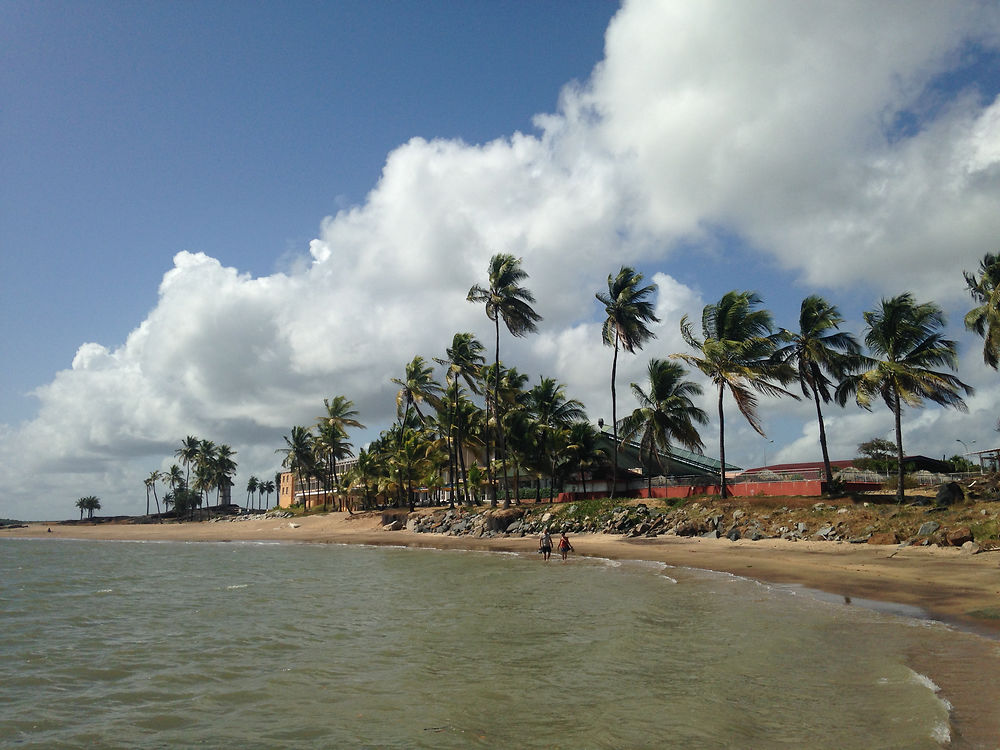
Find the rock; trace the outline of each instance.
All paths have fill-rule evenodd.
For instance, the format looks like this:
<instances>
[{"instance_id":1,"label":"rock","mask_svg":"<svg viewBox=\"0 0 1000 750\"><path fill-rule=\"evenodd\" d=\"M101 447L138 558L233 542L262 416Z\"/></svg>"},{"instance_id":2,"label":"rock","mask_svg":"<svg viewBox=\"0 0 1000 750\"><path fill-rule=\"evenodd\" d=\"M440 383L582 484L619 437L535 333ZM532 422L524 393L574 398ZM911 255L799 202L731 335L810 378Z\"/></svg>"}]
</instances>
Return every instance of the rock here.
<instances>
[{"instance_id":1,"label":"rock","mask_svg":"<svg viewBox=\"0 0 1000 750\"><path fill-rule=\"evenodd\" d=\"M976 554L981 551L979 545L972 541L968 541L963 543L961 547L962 551L969 554Z\"/></svg>"},{"instance_id":2,"label":"rock","mask_svg":"<svg viewBox=\"0 0 1000 750\"><path fill-rule=\"evenodd\" d=\"M967 542L971 542L975 540L970 529L966 527L961 527L945 533L945 541L948 545L961 547Z\"/></svg>"},{"instance_id":3,"label":"rock","mask_svg":"<svg viewBox=\"0 0 1000 750\"><path fill-rule=\"evenodd\" d=\"M841 507L843 508L839 508L836 512L838 514L845 514L849 513L849 509L845 507Z\"/></svg>"},{"instance_id":4,"label":"rock","mask_svg":"<svg viewBox=\"0 0 1000 750\"><path fill-rule=\"evenodd\" d=\"M400 530L404 528L404 525L398 518L390 523L383 526L383 529L387 531L396 531Z\"/></svg>"},{"instance_id":5,"label":"rock","mask_svg":"<svg viewBox=\"0 0 1000 750\"><path fill-rule=\"evenodd\" d=\"M929 521L923 523L918 530L917 535L919 537L927 537L934 533L940 528L940 524L933 521Z\"/></svg>"},{"instance_id":6,"label":"rock","mask_svg":"<svg viewBox=\"0 0 1000 750\"><path fill-rule=\"evenodd\" d=\"M747 514L741 509L734 510L732 515L734 520L738 520Z\"/></svg>"},{"instance_id":7,"label":"rock","mask_svg":"<svg viewBox=\"0 0 1000 750\"><path fill-rule=\"evenodd\" d=\"M936 497L936 506L948 506L965 500L964 493L960 485L955 482L948 482L941 485L938 489Z\"/></svg>"},{"instance_id":8,"label":"rock","mask_svg":"<svg viewBox=\"0 0 1000 750\"><path fill-rule=\"evenodd\" d=\"M294 529L300 527L300 524L289 522L288 525L289 527Z\"/></svg>"},{"instance_id":9,"label":"rock","mask_svg":"<svg viewBox=\"0 0 1000 750\"><path fill-rule=\"evenodd\" d=\"M895 532L879 532L871 535L867 540L867 544L893 545L897 544L901 541Z\"/></svg>"},{"instance_id":10,"label":"rock","mask_svg":"<svg viewBox=\"0 0 1000 750\"><path fill-rule=\"evenodd\" d=\"M727 532L726 537L732 541L736 541L740 539L741 535L739 530L735 525Z\"/></svg>"},{"instance_id":11,"label":"rock","mask_svg":"<svg viewBox=\"0 0 1000 750\"><path fill-rule=\"evenodd\" d=\"M713 529L703 533L701 535L702 538L708 538L719 539L719 533L717 529Z\"/></svg>"},{"instance_id":12,"label":"rock","mask_svg":"<svg viewBox=\"0 0 1000 750\"><path fill-rule=\"evenodd\" d=\"M821 537L825 538L833 532L833 526L824 526L817 531L814 535L815 536Z\"/></svg>"},{"instance_id":13,"label":"rock","mask_svg":"<svg viewBox=\"0 0 1000 750\"><path fill-rule=\"evenodd\" d=\"M797 529L798 533L802 534L806 532L807 530L807 526L805 523L799 522L797 525Z\"/></svg>"}]
</instances>

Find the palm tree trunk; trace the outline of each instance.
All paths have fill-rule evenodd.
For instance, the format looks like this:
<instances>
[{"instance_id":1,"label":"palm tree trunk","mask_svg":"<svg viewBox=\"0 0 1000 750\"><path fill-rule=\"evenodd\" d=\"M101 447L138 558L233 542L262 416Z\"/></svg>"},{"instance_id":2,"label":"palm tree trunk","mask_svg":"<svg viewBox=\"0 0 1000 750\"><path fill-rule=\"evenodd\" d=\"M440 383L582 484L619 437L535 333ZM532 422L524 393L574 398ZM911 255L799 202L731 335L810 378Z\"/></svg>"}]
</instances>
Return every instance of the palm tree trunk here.
<instances>
[{"instance_id":1,"label":"palm tree trunk","mask_svg":"<svg viewBox=\"0 0 1000 750\"><path fill-rule=\"evenodd\" d=\"M899 504L903 503L905 499L904 486L903 448L902 444L901 425L901 411L900 398L897 390L894 389L893 409L894 413L895 431L897 454L897 490L896 497Z\"/></svg>"},{"instance_id":2,"label":"palm tree trunk","mask_svg":"<svg viewBox=\"0 0 1000 750\"><path fill-rule=\"evenodd\" d=\"M155 483L152 488L153 495L156 505L159 524L163 522L162 516L160 512L160 507L155 487ZM148 503L148 497L147 499L147 505Z\"/></svg>"},{"instance_id":3,"label":"palm tree trunk","mask_svg":"<svg viewBox=\"0 0 1000 750\"><path fill-rule=\"evenodd\" d=\"M832 486L833 482L832 469L829 458L825 428L821 407L820 398L817 390L811 386L817 413L819 429L819 437L823 459L826 480L828 488Z\"/></svg>"},{"instance_id":4,"label":"palm tree trunk","mask_svg":"<svg viewBox=\"0 0 1000 750\"><path fill-rule=\"evenodd\" d=\"M499 408L499 382L500 378L499 361L499 313L495 319L495 358L493 404L493 416L496 427L495 454L499 452L500 419L498 414ZM497 486L488 448L486 453L487 465L487 474L491 489L490 505L495 508L497 504ZM489 414L487 414L487 422L486 431L489 432Z\"/></svg>"},{"instance_id":5,"label":"palm tree trunk","mask_svg":"<svg viewBox=\"0 0 1000 750\"><path fill-rule=\"evenodd\" d=\"M616 397L616 376L618 349L618 333L616 329L611 381L612 409L612 421L614 448L613 463L613 469L611 489L609 497L613 500L616 496L617 474L618 468L619 448L617 428Z\"/></svg>"},{"instance_id":6,"label":"palm tree trunk","mask_svg":"<svg viewBox=\"0 0 1000 750\"><path fill-rule=\"evenodd\" d=\"M720 426L720 498L725 499L728 495L726 476L725 448L724 435L724 411L723 406L724 386L720 384L719 389L718 409Z\"/></svg>"}]
</instances>

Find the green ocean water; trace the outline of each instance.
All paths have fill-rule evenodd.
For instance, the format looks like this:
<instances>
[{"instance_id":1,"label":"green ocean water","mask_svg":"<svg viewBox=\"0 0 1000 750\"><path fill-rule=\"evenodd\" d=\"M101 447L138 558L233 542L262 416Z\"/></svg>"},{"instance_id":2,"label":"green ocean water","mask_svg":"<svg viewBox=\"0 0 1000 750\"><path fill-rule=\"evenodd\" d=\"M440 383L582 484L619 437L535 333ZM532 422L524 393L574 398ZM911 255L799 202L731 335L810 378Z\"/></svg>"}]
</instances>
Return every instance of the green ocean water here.
<instances>
[{"instance_id":1,"label":"green ocean water","mask_svg":"<svg viewBox=\"0 0 1000 750\"><path fill-rule=\"evenodd\" d=\"M654 564L577 559L544 563L535 556L322 545L148 543L3 540L0 548L0 747L37 748L777 748L939 748L950 736L948 701L906 663L908 652L951 635L939 625L830 602L733 577Z\"/></svg>"}]
</instances>

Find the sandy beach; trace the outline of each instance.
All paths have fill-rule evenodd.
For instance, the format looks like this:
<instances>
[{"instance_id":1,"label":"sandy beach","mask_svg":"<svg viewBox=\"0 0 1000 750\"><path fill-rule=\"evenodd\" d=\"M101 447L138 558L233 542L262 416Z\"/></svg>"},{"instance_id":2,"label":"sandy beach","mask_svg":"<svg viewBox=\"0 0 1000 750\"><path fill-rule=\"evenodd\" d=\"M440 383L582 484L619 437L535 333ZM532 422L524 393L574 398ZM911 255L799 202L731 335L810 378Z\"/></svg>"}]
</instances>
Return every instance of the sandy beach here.
<instances>
[{"instance_id":1,"label":"sandy beach","mask_svg":"<svg viewBox=\"0 0 1000 750\"><path fill-rule=\"evenodd\" d=\"M601 534L574 535L575 554L613 559L645 560L729 573L769 583L792 584L844 598L844 604L874 606L907 605L904 614L938 620L956 628L954 654L912 654L915 669L931 676L954 705L953 720L958 736L952 739L955 747L1000 747L1000 713L995 708L1000 675L1000 552L967 553L955 548L889 546L824 542L769 540L732 542L726 539L666 537L629 539ZM292 543L341 543L534 553L538 543L533 537L481 538L382 530L380 514L331 513L292 519L266 518L173 524L30 524L26 527L0 531L0 538L216 542L273 541Z\"/></svg>"}]
</instances>

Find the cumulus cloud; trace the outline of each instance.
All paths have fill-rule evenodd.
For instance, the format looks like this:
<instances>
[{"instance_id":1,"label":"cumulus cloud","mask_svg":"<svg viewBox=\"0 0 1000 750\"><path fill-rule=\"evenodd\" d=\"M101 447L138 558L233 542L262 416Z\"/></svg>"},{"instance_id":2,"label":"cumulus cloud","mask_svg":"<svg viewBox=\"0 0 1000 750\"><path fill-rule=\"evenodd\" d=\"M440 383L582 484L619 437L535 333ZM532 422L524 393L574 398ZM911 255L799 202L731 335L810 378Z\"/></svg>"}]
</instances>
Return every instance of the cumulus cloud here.
<instances>
[{"instance_id":1,"label":"cumulus cloud","mask_svg":"<svg viewBox=\"0 0 1000 750\"><path fill-rule=\"evenodd\" d=\"M648 358L684 350L676 325L682 314L698 315L708 293L743 286L742 269L723 263L691 270L698 247L723 230L750 252L766 254L812 289L863 285L877 295L912 288L922 297L953 299L961 292L959 267L971 267L1000 233L1000 102L971 86L957 92L940 88L941 75L962 65L971 50L1000 48L1000 14L992 4L919 2L801 4L797 2L664 2L629 0L607 29L605 57L588 81L564 88L555 111L536 116L536 130L481 144L415 138L392 151L367 199L324 220L305 260L290 271L259 278L225 267L206 252L178 252L149 314L118 347L86 342L67 369L36 390L40 407L36 419L0 430L0 460L20 469L3 493L0 516L60 517L78 495L99 494L111 510L137 511L143 499L142 477L172 462L172 450L187 433L233 444L243 473L268 474L278 463L273 453L292 424L312 424L326 396L348 395L373 431L392 420L394 387L389 382L413 355L441 356L456 331L474 331L491 350L494 336L482 309L464 301L470 285L484 282L488 258L498 250L522 256L543 322L538 336L501 339L502 357L533 377L556 376L595 418L610 419L610 350L599 345L600 308L593 295L622 263L648 269L659 287L657 339L639 356L622 358L619 375L620 410L627 410L627 383L642 380ZM730 460L752 466L765 448L784 461L816 456L810 405L761 401L772 450L733 415ZM908 443L928 453L968 432L969 417L934 409L907 421ZM833 410L829 421L835 456L853 455L855 444L885 429L876 414ZM985 386L970 404L982 443L987 443L1000 397L976 357L965 358ZM705 281L701 289L684 285L675 267ZM714 415L714 394L706 393L703 407Z\"/></svg>"}]
</instances>

